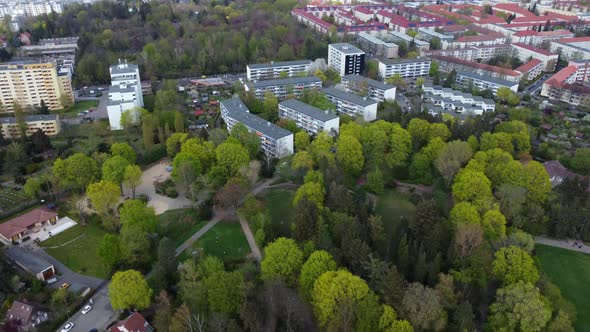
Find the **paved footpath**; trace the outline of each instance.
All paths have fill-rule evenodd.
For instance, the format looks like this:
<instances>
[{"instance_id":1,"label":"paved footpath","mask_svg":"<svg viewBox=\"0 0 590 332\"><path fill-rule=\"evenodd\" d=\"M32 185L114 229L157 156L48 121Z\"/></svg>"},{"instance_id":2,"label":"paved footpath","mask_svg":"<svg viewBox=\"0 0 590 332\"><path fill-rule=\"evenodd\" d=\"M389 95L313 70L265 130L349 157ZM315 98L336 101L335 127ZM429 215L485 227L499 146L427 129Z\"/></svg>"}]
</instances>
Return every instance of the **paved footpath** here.
<instances>
[{"instance_id":1,"label":"paved footpath","mask_svg":"<svg viewBox=\"0 0 590 332\"><path fill-rule=\"evenodd\" d=\"M564 240L548 238L543 236L535 236L535 242L541 244L565 249L585 253L590 254L590 246L584 244L581 248L573 245L575 241L573 240Z\"/></svg>"},{"instance_id":2,"label":"paved footpath","mask_svg":"<svg viewBox=\"0 0 590 332\"><path fill-rule=\"evenodd\" d=\"M245 235L253 255L258 262L260 262L262 258L262 255L260 250L256 242L250 227L246 219L240 214L238 214L238 219L239 217L240 224Z\"/></svg>"}]
</instances>

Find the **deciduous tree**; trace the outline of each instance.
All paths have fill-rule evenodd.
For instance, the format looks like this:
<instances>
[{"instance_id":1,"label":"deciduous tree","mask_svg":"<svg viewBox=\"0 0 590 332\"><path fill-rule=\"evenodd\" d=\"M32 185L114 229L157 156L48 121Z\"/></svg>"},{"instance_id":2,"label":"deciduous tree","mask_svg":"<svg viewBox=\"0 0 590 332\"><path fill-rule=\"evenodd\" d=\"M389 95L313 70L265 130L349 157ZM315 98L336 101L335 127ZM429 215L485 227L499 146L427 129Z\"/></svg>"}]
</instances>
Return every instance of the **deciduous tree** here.
<instances>
[{"instance_id":1,"label":"deciduous tree","mask_svg":"<svg viewBox=\"0 0 590 332\"><path fill-rule=\"evenodd\" d=\"M157 226L157 221L154 208L152 207L148 207L146 203L140 200L134 199L126 200L123 205L119 210L121 223L123 227L128 226L136 226L143 231L150 233L155 233Z\"/></svg>"},{"instance_id":2,"label":"deciduous tree","mask_svg":"<svg viewBox=\"0 0 590 332\"><path fill-rule=\"evenodd\" d=\"M142 172L138 165L128 165L125 169L123 177L124 182L127 186L131 188L132 194L132 198L135 199L135 194L137 186L141 185L141 180Z\"/></svg>"},{"instance_id":3,"label":"deciduous tree","mask_svg":"<svg viewBox=\"0 0 590 332\"><path fill-rule=\"evenodd\" d=\"M339 138L336 145L336 159L343 169L345 173L351 176L356 176L360 173L363 168L364 164L364 158L362 148L362 146L357 139L351 136L345 135Z\"/></svg>"},{"instance_id":4,"label":"deciduous tree","mask_svg":"<svg viewBox=\"0 0 590 332\"><path fill-rule=\"evenodd\" d=\"M310 138L308 133L304 131L300 131L294 135L294 143L296 150L297 151L301 151L306 150L310 143Z\"/></svg>"},{"instance_id":5,"label":"deciduous tree","mask_svg":"<svg viewBox=\"0 0 590 332\"><path fill-rule=\"evenodd\" d=\"M119 240L117 236L113 234L105 234L102 239L100 243L99 250L99 255L110 271L122 261L122 255L120 247Z\"/></svg>"},{"instance_id":6,"label":"deciduous tree","mask_svg":"<svg viewBox=\"0 0 590 332\"><path fill-rule=\"evenodd\" d=\"M149 287L146 281L139 271L132 270L128 270L115 273L109 285L109 298L112 306L115 310L132 309L142 310L149 307L151 300L152 291Z\"/></svg>"},{"instance_id":7,"label":"deciduous tree","mask_svg":"<svg viewBox=\"0 0 590 332\"><path fill-rule=\"evenodd\" d=\"M263 280L268 280L277 279L282 281L289 285L295 285L300 269L303 263L303 253L298 247L294 240L281 237L269 244L264 248L265 256L261 264L261 276Z\"/></svg>"},{"instance_id":8,"label":"deciduous tree","mask_svg":"<svg viewBox=\"0 0 590 332\"><path fill-rule=\"evenodd\" d=\"M312 253L303 265L301 271L299 278L299 286L303 295L307 299L311 299L314 284L318 277L324 273L330 271L334 271L337 269L337 265L331 254L324 250L320 250Z\"/></svg>"},{"instance_id":9,"label":"deciduous tree","mask_svg":"<svg viewBox=\"0 0 590 332\"><path fill-rule=\"evenodd\" d=\"M404 317L408 319L413 327L422 330L433 330L438 331L443 330L446 324L446 313L441 303L440 298L435 290L424 286L419 283L412 283L409 286L404 295L402 305Z\"/></svg>"},{"instance_id":10,"label":"deciduous tree","mask_svg":"<svg viewBox=\"0 0 590 332\"><path fill-rule=\"evenodd\" d=\"M113 156L105 161L102 168L103 179L119 185L122 196L123 194L123 185L125 170L129 163L126 159L120 156Z\"/></svg>"},{"instance_id":11,"label":"deciduous tree","mask_svg":"<svg viewBox=\"0 0 590 332\"><path fill-rule=\"evenodd\" d=\"M527 252L516 246L510 246L499 249L495 254L495 258L493 264L493 272L495 277L503 282L504 285L510 285L521 281L534 284L539 280L539 273L533 260Z\"/></svg>"},{"instance_id":12,"label":"deciduous tree","mask_svg":"<svg viewBox=\"0 0 590 332\"><path fill-rule=\"evenodd\" d=\"M108 215L116 206L119 201L119 190L118 186L114 183L105 180L101 180L100 182L93 183L88 186L86 193L92 204L96 212L101 215L104 216Z\"/></svg>"},{"instance_id":13,"label":"deciduous tree","mask_svg":"<svg viewBox=\"0 0 590 332\"><path fill-rule=\"evenodd\" d=\"M124 158L130 164L135 164L137 156L134 150L129 144L125 143L113 143L111 146L111 154L114 156L119 156Z\"/></svg>"},{"instance_id":14,"label":"deciduous tree","mask_svg":"<svg viewBox=\"0 0 590 332\"><path fill-rule=\"evenodd\" d=\"M490 327L494 330L519 331L542 331L551 317L551 307L547 300L539 293L539 290L530 283L519 282L507 286L498 290L496 294L496 300L490 307L490 315L488 319Z\"/></svg>"}]
</instances>

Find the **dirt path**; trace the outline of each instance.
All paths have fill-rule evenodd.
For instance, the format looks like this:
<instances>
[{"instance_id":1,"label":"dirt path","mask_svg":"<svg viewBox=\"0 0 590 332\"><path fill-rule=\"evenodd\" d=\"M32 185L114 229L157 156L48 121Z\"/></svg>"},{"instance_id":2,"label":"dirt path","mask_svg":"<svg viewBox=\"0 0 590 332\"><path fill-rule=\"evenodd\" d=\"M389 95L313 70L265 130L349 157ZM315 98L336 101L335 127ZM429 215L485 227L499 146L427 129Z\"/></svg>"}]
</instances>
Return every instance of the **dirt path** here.
<instances>
[{"instance_id":1,"label":"dirt path","mask_svg":"<svg viewBox=\"0 0 590 332\"><path fill-rule=\"evenodd\" d=\"M255 240L255 238L248 223L244 217L242 215L238 214L238 219L239 217L240 224L245 235L249 245L252 253L257 261L260 262L262 258L262 255L260 250Z\"/></svg>"},{"instance_id":2,"label":"dirt path","mask_svg":"<svg viewBox=\"0 0 590 332\"><path fill-rule=\"evenodd\" d=\"M575 240L567 240L553 239L542 236L535 236L535 242L541 244L550 246L555 247L563 248L563 249L575 251L590 254L590 246L584 244L581 249L580 247L574 245Z\"/></svg>"}]
</instances>

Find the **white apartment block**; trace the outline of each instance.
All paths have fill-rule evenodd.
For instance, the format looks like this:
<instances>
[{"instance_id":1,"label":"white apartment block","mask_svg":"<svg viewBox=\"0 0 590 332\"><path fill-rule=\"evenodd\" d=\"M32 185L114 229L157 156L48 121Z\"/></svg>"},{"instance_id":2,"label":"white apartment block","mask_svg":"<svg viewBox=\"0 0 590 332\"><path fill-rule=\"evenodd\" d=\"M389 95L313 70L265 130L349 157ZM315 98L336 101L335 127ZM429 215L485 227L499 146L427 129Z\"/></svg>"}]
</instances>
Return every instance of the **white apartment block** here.
<instances>
[{"instance_id":1,"label":"white apartment block","mask_svg":"<svg viewBox=\"0 0 590 332\"><path fill-rule=\"evenodd\" d=\"M352 117L361 117L366 121L372 121L376 119L377 115L377 102L366 97L362 97L334 88L324 88L322 91L329 101L336 106L336 113L348 115Z\"/></svg>"},{"instance_id":2,"label":"white apartment block","mask_svg":"<svg viewBox=\"0 0 590 332\"><path fill-rule=\"evenodd\" d=\"M109 100L107 105L107 109L111 130L119 130L123 129L121 125L121 117L124 112L139 107L144 107L139 69L137 65L119 61L118 64L110 66L111 86L109 90Z\"/></svg>"},{"instance_id":3,"label":"white apartment block","mask_svg":"<svg viewBox=\"0 0 590 332\"><path fill-rule=\"evenodd\" d=\"M468 93L464 93L460 91L435 85L426 82L423 87L423 97L424 101L433 105L430 110L432 112L450 114L469 114L480 115L486 112L493 112L495 109L495 101L490 99L485 99L479 96L474 96Z\"/></svg>"},{"instance_id":4,"label":"white apartment block","mask_svg":"<svg viewBox=\"0 0 590 332\"><path fill-rule=\"evenodd\" d=\"M322 80L314 76L308 76L306 77L296 77L273 80L266 80L247 83L245 86L245 90L253 93L259 99L264 100L266 92L270 92L280 100L284 100L289 96L300 97L305 90L317 90L322 88Z\"/></svg>"},{"instance_id":5,"label":"white apartment block","mask_svg":"<svg viewBox=\"0 0 590 332\"><path fill-rule=\"evenodd\" d=\"M69 75L60 73L59 68L55 60L48 61L18 61L14 62L0 63L0 108L0 112L13 112L13 105L14 101L24 108L32 108L41 104L42 100L52 110L58 110L63 109L62 98L66 98L73 102L73 92Z\"/></svg>"},{"instance_id":6,"label":"white apartment block","mask_svg":"<svg viewBox=\"0 0 590 332\"><path fill-rule=\"evenodd\" d=\"M260 146L263 152L269 157L280 159L293 154L293 134L289 131L273 124L255 115L251 114L245 104L238 98L233 98L220 101L220 105L221 115L227 126L227 130L230 131L236 123L241 123L247 127L249 131L255 133L260 139Z\"/></svg>"},{"instance_id":7,"label":"white apartment block","mask_svg":"<svg viewBox=\"0 0 590 332\"><path fill-rule=\"evenodd\" d=\"M289 99L279 103L279 117L294 120L298 127L302 129L311 135L316 135L322 132L327 132L333 136L337 135L339 131L339 117L334 113L327 110L323 110L304 103L295 99Z\"/></svg>"},{"instance_id":8,"label":"white apartment block","mask_svg":"<svg viewBox=\"0 0 590 332\"><path fill-rule=\"evenodd\" d=\"M457 71L457 75L454 83L467 89L470 85L481 90L491 89L495 94L500 87L505 87L509 88L512 92L517 92L518 88L518 83L500 79L486 75L481 75L473 72L463 71Z\"/></svg>"},{"instance_id":9,"label":"white apartment block","mask_svg":"<svg viewBox=\"0 0 590 332\"><path fill-rule=\"evenodd\" d=\"M461 37L454 41L450 41L446 40L441 43L443 49L454 48L462 48L474 46L486 46L503 45L507 43L507 38L503 35L499 33L494 33L488 35L466 36Z\"/></svg>"},{"instance_id":10,"label":"white apartment block","mask_svg":"<svg viewBox=\"0 0 590 332\"><path fill-rule=\"evenodd\" d=\"M570 60L585 60L590 59L590 37L579 37L577 38L565 38L558 41L552 41L550 47L551 52L560 54L561 59L569 61Z\"/></svg>"},{"instance_id":11,"label":"white apartment block","mask_svg":"<svg viewBox=\"0 0 590 332\"><path fill-rule=\"evenodd\" d=\"M516 51L516 55L519 59L525 63L529 61L530 58L540 60L543 64L543 70L547 72L552 72L555 70L558 60L559 55L533 46L521 43L512 43L512 48Z\"/></svg>"},{"instance_id":12,"label":"white apartment block","mask_svg":"<svg viewBox=\"0 0 590 332\"><path fill-rule=\"evenodd\" d=\"M49 14L53 12L58 13L63 13L63 3L56 1L12 1L8 0L0 4L0 18L10 15L12 18L16 18L20 16L37 16L45 14Z\"/></svg>"},{"instance_id":13,"label":"white apartment block","mask_svg":"<svg viewBox=\"0 0 590 332\"><path fill-rule=\"evenodd\" d=\"M397 58L398 54L399 46L396 44L383 39L378 36L382 35L374 35L370 33L362 31L357 34L357 41L361 48L372 57Z\"/></svg>"},{"instance_id":14,"label":"white apartment block","mask_svg":"<svg viewBox=\"0 0 590 332\"><path fill-rule=\"evenodd\" d=\"M404 78L426 76L429 74L431 59L403 59L395 60L383 59L379 61L379 74L382 79L386 79L397 74L399 74Z\"/></svg>"},{"instance_id":15,"label":"white apartment block","mask_svg":"<svg viewBox=\"0 0 590 332\"><path fill-rule=\"evenodd\" d=\"M250 81L277 79L281 78L281 75L286 75L287 77L306 76L313 61L307 60L298 60L296 61L274 62L259 64L253 64L247 65L247 79Z\"/></svg>"},{"instance_id":16,"label":"white apartment block","mask_svg":"<svg viewBox=\"0 0 590 332\"><path fill-rule=\"evenodd\" d=\"M430 51L425 53L426 56L438 55L439 56L446 56L468 61L486 61L492 59L493 57L500 56L508 55L510 53L511 49L510 45L506 44L504 45L482 46L474 46L463 48L440 50L436 50Z\"/></svg>"},{"instance_id":17,"label":"white apartment block","mask_svg":"<svg viewBox=\"0 0 590 332\"><path fill-rule=\"evenodd\" d=\"M413 41L421 54L424 52L429 51L430 47L430 43L425 41L414 38L404 33L395 31L389 31L388 34L389 35L395 40L401 42L405 42L409 47L409 44Z\"/></svg>"},{"instance_id":18,"label":"white apartment block","mask_svg":"<svg viewBox=\"0 0 590 332\"><path fill-rule=\"evenodd\" d=\"M362 73L364 66L365 53L353 45L345 43L338 43L336 44L330 44L328 50L328 66L335 70L342 76L349 74L358 74Z\"/></svg>"},{"instance_id":19,"label":"white apartment block","mask_svg":"<svg viewBox=\"0 0 590 332\"><path fill-rule=\"evenodd\" d=\"M26 135L29 136L40 130L47 136L54 136L58 135L61 129L59 116L55 114L51 114L49 115L31 115L25 117L26 127ZM11 117L0 118L0 124L1 134L4 139L11 139L20 138L21 132L15 118Z\"/></svg>"},{"instance_id":20,"label":"white apartment block","mask_svg":"<svg viewBox=\"0 0 590 332\"><path fill-rule=\"evenodd\" d=\"M366 95L370 98L376 101L381 102L386 99L391 100L395 100L396 92L396 86L386 84L383 82L374 80L363 76L350 74L343 76L341 82L344 86L347 92L362 95Z\"/></svg>"}]
</instances>

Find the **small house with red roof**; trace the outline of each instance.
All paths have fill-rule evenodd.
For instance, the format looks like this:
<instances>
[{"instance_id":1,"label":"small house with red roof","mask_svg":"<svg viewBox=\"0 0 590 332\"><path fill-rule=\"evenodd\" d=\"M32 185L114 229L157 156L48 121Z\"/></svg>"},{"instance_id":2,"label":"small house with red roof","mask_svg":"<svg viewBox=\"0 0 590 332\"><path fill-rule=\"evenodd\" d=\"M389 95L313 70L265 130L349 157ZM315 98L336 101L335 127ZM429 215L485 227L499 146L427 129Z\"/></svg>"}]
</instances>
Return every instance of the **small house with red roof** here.
<instances>
[{"instance_id":1,"label":"small house with red roof","mask_svg":"<svg viewBox=\"0 0 590 332\"><path fill-rule=\"evenodd\" d=\"M155 332L154 328L149 324L141 314L135 312L125 319L118 322L109 329L109 332Z\"/></svg>"},{"instance_id":2,"label":"small house with red roof","mask_svg":"<svg viewBox=\"0 0 590 332\"><path fill-rule=\"evenodd\" d=\"M46 226L55 225L59 219L57 212L54 211L46 207L39 207L14 218L10 220L0 224L0 241L6 244L14 243L18 243L29 238L33 233L37 232Z\"/></svg>"}]
</instances>

